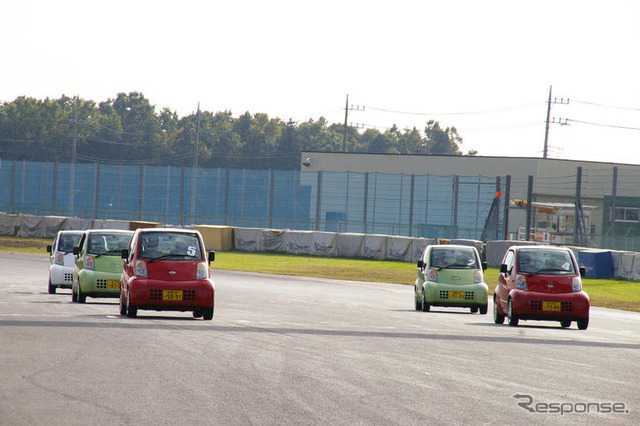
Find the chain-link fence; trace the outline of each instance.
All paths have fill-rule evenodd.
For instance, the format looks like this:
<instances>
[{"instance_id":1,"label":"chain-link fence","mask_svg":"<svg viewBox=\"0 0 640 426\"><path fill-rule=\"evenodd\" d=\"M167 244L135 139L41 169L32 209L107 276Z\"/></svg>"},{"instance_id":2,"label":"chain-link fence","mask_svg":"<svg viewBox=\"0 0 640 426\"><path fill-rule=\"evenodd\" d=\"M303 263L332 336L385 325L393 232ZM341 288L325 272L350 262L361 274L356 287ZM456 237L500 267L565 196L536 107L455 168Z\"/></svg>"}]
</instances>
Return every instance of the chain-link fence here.
<instances>
[{"instance_id":1,"label":"chain-link fence","mask_svg":"<svg viewBox=\"0 0 640 426\"><path fill-rule=\"evenodd\" d=\"M489 240L512 239L547 239L552 243L577 245L635 251L640 251L640 198L637 194L640 175L635 169L626 169L619 174L600 168L570 171L564 176L540 176L527 178L506 176L447 176L290 170L206 169L202 168L91 164L69 164L0 161L0 211L14 214L55 215L84 218L149 221L177 225L205 224L230 226L396 235L416 237ZM521 205L513 204L518 199L530 202Z\"/></svg>"}]
</instances>

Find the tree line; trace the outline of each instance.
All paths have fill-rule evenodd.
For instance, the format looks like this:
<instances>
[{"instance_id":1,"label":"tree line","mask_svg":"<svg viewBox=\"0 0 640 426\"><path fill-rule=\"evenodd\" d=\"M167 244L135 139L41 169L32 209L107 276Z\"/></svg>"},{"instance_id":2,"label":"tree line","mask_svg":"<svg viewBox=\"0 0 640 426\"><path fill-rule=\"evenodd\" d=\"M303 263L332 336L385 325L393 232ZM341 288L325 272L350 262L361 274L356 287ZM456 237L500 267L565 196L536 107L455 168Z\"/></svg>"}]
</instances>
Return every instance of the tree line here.
<instances>
[{"instance_id":1,"label":"tree line","mask_svg":"<svg viewBox=\"0 0 640 426\"><path fill-rule=\"evenodd\" d=\"M140 92L118 93L117 97L97 104L93 101L63 96L59 99L36 99L24 96L0 105L0 158L6 160L21 160L41 162L90 162L114 164L134 164L188 166L209 167L295 169L300 168L300 151L348 152L447 155L463 155L460 149L462 141L455 127L441 128L439 123L433 120L427 121L424 130L391 128L383 132L375 129L368 129L362 132L338 123L330 123L323 117L302 122L284 121L279 118L271 118L265 113L246 113L234 118L231 111L215 112L201 111L182 117L165 107L160 112ZM469 151L466 155L475 155L476 151Z\"/></svg>"}]
</instances>

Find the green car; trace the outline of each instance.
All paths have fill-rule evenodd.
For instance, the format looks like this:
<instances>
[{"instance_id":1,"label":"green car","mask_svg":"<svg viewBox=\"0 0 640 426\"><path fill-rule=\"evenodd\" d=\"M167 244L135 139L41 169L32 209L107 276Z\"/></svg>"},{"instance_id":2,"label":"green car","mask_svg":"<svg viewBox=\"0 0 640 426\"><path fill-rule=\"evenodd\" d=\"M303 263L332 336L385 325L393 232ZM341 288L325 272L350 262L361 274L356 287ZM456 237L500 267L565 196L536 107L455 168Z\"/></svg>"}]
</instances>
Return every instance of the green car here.
<instances>
[{"instance_id":1,"label":"green car","mask_svg":"<svg viewBox=\"0 0 640 426\"><path fill-rule=\"evenodd\" d=\"M415 284L414 302L416 310L430 311L431 306L450 307L462 307L469 308L472 313L487 314L488 287L483 278L483 272L487 267L486 262L481 262L477 249L473 246L455 245L431 245L426 247L421 259L417 261L418 274Z\"/></svg>"},{"instance_id":2,"label":"green car","mask_svg":"<svg viewBox=\"0 0 640 426\"><path fill-rule=\"evenodd\" d=\"M120 280L123 270L123 260L121 256L122 250L127 248L134 232L127 230L95 229L85 231L77 247L74 247L73 252L76 257L72 285L72 301L82 303L86 302L86 297L107 297L120 298Z\"/></svg>"}]
</instances>

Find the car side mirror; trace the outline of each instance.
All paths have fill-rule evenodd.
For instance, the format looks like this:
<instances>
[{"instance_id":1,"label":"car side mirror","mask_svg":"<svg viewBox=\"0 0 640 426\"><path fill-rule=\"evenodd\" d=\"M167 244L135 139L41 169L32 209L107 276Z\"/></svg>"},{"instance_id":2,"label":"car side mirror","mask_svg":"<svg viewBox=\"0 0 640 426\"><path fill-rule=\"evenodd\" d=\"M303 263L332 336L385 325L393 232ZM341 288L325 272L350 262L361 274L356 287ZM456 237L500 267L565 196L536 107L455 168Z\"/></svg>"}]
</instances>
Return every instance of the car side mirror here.
<instances>
[{"instance_id":1,"label":"car side mirror","mask_svg":"<svg viewBox=\"0 0 640 426\"><path fill-rule=\"evenodd\" d=\"M584 266L580 266L579 269L580 276L583 277L586 275L586 268Z\"/></svg>"},{"instance_id":2,"label":"car side mirror","mask_svg":"<svg viewBox=\"0 0 640 426\"><path fill-rule=\"evenodd\" d=\"M215 251L209 251L208 254L208 260L209 264L215 260Z\"/></svg>"},{"instance_id":3,"label":"car side mirror","mask_svg":"<svg viewBox=\"0 0 640 426\"><path fill-rule=\"evenodd\" d=\"M500 267L500 273L506 273L508 272L507 265L505 264L501 264Z\"/></svg>"},{"instance_id":4,"label":"car side mirror","mask_svg":"<svg viewBox=\"0 0 640 426\"><path fill-rule=\"evenodd\" d=\"M46 248L47 252L50 253L52 252L52 247L51 245L47 245Z\"/></svg>"},{"instance_id":5,"label":"car side mirror","mask_svg":"<svg viewBox=\"0 0 640 426\"><path fill-rule=\"evenodd\" d=\"M78 256L80 252L80 247L73 247L73 250L72 251L75 256Z\"/></svg>"},{"instance_id":6,"label":"car side mirror","mask_svg":"<svg viewBox=\"0 0 640 426\"><path fill-rule=\"evenodd\" d=\"M482 263L482 267L483 271L486 271L488 267L488 263L485 261L483 262Z\"/></svg>"},{"instance_id":7,"label":"car side mirror","mask_svg":"<svg viewBox=\"0 0 640 426\"><path fill-rule=\"evenodd\" d=\"M122 249L121 252L121 258L123 259L127 259L129 256L129 249Z\"/></svg>"},{"instance_id":8,"label":"car side mirror","mask_svg":"<svg viewBox=\"0 0 640 426\"><path fill-rule=\"evenodd\" d=\"M424 264L423 260L421 259L417 261L417 267L421 269L423 268Z\"/></svg>"}]
</instances>

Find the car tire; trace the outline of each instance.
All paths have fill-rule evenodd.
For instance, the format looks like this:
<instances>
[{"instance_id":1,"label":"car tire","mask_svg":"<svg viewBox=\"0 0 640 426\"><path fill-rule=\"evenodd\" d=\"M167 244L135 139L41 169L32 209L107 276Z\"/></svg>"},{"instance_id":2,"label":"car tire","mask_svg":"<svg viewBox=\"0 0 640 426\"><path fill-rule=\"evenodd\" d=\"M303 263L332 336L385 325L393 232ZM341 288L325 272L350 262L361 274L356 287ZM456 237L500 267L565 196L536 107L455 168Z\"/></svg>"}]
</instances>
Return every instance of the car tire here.
<instances>
[{"instance_id":1,"label":"car tire","mask_svg":"<svg viewBox=\"0 0 640 426\"><path fill-rule=\"evenodd\" d=\"M571 325L572 321L568 320L559 321L562 328L569 328Z\"/></svg>"},{"instance_id":2,"label":"car tire","mask_svg":"<svg viewBox=\"0 0 640 426\"><path fill-rule=\"evenodd\" d=\"M49 278L48 287L48 293L51 294L55 294L56 292L56 287L52 285L51 281Z\"/></svg>"},{"instance_id":3,"label":"car tire","mask_svg":"<svg viewBox=\"0 0 640 426\"><path fill-rule=\"evenodd\" d=\"M207 308L202 311L203 315L202 315L204 320L212 320L214 315L214 306L209 307L211 308Z\"/></svg>"},{"instance_id":4,"label":"car tire","mask_svg":"<svg viewBox=\"0 0 640 426\"><path fill-rule=\"evenodd\" d=\"M430 310L430 305L426 303L426 301L425 292L423 292L422 299L422 311L425 312L429 312Z\"/></svg>"},{"instance_id":5,"label":"car tire","mask_svg":"<svg viewBox=\"0 0 640 426\"><path fill-rule=\"evenodd\" d=\"M81 291L80 283L78 281L77 292L77 302L80 303L85 303L86 301L86 295L84 295Z\"/></svg>"},{"instance_id":6,"label":"car tire","mask_svg":"<svg viewBox=\"0 0 640 426\"><path fill-rule=\"evenodd\" d=\"M486 304L484 305L480 305L479 308L479 313L482 315L486 315L488 310L488 306Z\"/></svg>"},{"instance_id":7,"label":"car tire","mask_svg":"<svg viewBox=\"0 0 640 426\"><path fill-rule=\"evenodd\" d=\"M120 315L125 316L126 316L127 312L127 308L126 305L123 300L123 293L121 290L119 300Z\"/></svg>"},{"instance_id":8,"label":"car tire","mask_svg":"<svg viewBox=\"0 0 640 426\"><path fill-rule=\"evenodd\" d=\"M127 297L126 312L126 316L129 318L135 318L137 315L137 307L131 304L130 299L130 294L128 294Z\"/></svg>"},{"instance_id":9,"label":"car tire","mask_svg":"<svg viewBox=\"0 0 640 426\"><path fill-rule=\"evenodd\" d=\"M422 301L420 297L418 295L417 290L414 286L414 298L415 310L418 311L422 310Z\"/></svg>"},{"instance_id":10,"label":"car tire","mask_svg":"<svg viewBox=\"0 0 640 426\"><path fill-rule=\"evenodd\" d=\"M197 309L193 311L193 318L201 318L203 315L203 311L199 309Z\"/></svg>"},{"instance_id":11,"label":"car tire","mask_svg":"<svg viewBox=\"0 0 640 426\"><path fill-rule=\"evenodd\" d=\"M73 290L73 285L72 288L72 295L71 293L72 302L77 302L77 296L74 289Z\"/></svg>"},{"instance_id":12,"label":"car tire","mask_svg":"<svg viewBox=\"0 0 640 426\"><path fill-rule=\"evenodd\" d=\"M477 313L478 311L478 306L473 306L471 307L470 308L470 312L473 313Z\"/></svg>"},{"instance_id":13,"label":"car tire","mask_svg":"<svg viewBox=\"0 0 640 426\"><path fill-rule=\"evenodd\" d=\"M508 305L508 309L509 325L512 326L517 326L519 322L519 320L515 314L513 312L513 304L511 298L509 298Z\"/></svg>"},{"instance_id":14,"label":"car tire","mask_svg":"<svg viewBox=\"0 0 640 426\"><path fill-rule=\"evenodd\" d=\"M503 324L505 319L505 316L500 313L499 310L498 302L494 296L493 305L493 311L494 323L499 324Z\"/></svg>"},{"instance_id":15,"label":"car tire","mask_svg":"<svg viewBox=\"0 0 640 426\"><path fill-rule=\"evenodd\" d=\"M577 323L578 329L582 330L586 330L588 328L589 322L589 317L586 318L577 320Z\"/></svg>"}]
</instances>

